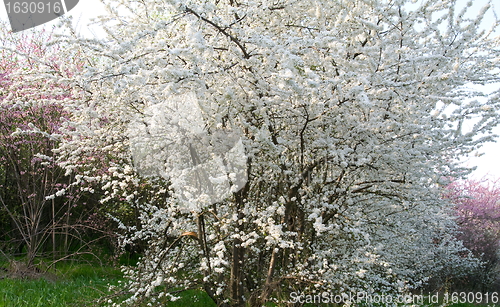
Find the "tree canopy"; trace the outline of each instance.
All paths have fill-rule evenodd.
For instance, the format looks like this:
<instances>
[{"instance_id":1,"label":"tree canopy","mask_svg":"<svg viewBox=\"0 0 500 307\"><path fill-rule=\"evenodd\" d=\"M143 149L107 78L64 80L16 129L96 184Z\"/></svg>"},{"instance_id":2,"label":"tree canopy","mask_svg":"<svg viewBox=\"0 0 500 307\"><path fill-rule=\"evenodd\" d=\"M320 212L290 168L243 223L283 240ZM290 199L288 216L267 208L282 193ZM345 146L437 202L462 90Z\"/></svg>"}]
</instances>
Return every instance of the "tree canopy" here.
<instances>
[{"instance_id":1,"label":"tree canopy","mask_svg":"<svg viewBox=\"0 0 500 307\"><path fill-rule=\"evenodd\" d=\"M148 249L137 267L129 268L131 301L172 296L180 288L202 287L218 305L242 306L246 302L256 306L270 300L285 302L292 292L313 293L332 290L339 293L404 291L418 287L434 276L459 273L476 264L454 235L455 223L450 216L450 205L440 194L448 179L468 173L456 161L490 139L491 129L498 124L499 91L479 100L470 85L498 82L499 40L479 26L487 7L474 19L464 18L467 8L457 8L456 1L430 0L412 4L408 1L273 0L109 1L108 37L102 41L76 40L75 46L91 59L74 85L81 89L82 101L68 107L73 115L64 144L60 148L63 163L69 170L81 169L82 158L96 154L113 162L106 174L86 167L82 178L102 183L108 199L117 199L141 212L140 225L122 225L124 246L138 240L148 242ZM151 191L146 195L137 192L145 180L151 182ZM463 130L464 121L475 118L472 129Z\"/></svg>"}]
</instances>

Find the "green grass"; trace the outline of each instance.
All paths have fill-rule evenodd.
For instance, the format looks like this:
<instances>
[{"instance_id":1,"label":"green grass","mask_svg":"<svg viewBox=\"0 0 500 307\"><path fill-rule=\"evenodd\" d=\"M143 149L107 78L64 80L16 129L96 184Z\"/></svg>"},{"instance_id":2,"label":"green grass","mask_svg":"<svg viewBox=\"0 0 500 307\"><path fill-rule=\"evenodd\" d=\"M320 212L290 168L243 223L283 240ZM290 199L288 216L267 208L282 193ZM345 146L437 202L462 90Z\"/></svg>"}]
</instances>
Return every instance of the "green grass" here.
<instances>
[{"instance_id":1,"label":"green grass","mask_svg":"<svg viewBox=\"0 0 500 307\"><path fill-rule=\"evenodd\" d=\"M104 296L109 293L109 284L117 284L122 275L117 270L109 268L95 267L88 265L65 266L55 274L49 278L27 279L17 279L5 278L0 280L0 307L46 307L89 306L94 301Z\"/></svg>"},{"instance_id":2,"label":"green grass","mask_svg":"<svg viewBox=\"0 0 500 307\"><path fill-rule=\"evenodd\" d=\"M164 306L173 307L212 307L216 307L216 305L205 292L198 290L188 290L178 294L181 298L178 300L167 304Z\"/></svg>"},{"instance_id":3,"label":"green grass","mask_svg":"<svg viewBox=\"0 0 500 307\"><path fill-rule=\"evenodd\" d=\"M91 279L78 277L71 280L51 282L44 279L34 280L16 280L8 279L0 280L0 307L48 307L87 306L99 306L96 301L104 295L109 294L108 287L109 280L105 279ZM181 298L174 302L170 302L164 306L173 307L197 307L195 306L205 307L216 306L207 295L201 291L189 290L180 294Z\"/></svg>"},{"instance_id":4,"label":"green grass","mask_svg":"<svg viewBox=\"0 0 500 307\"><path fill-rule=\"evenodd\" d=\"M123 280L121 274L117 269L81 264L69 265L59 265L56 271L52 274L36 279L18 279L6 278L0 279L0 307L70 307L103 306L97 301L108 295L112 294L109 290L109 285L118 285L120 280ZM181 298L174 302L169 302L164 306L173 307L210 307L215 305L208 295L202 291L196 290L189 290L178 294Z\"/></svg>"},{"instance_id":5,"label":"green grass","mask_svg":"<svg viewBox=\"0 0 500 307\"><path fill-rule=\"evenodd\" d=\"M29 279L14 279L8 278L0 279L0 307L80 307L90 306L95 307L100 306L96 301L110 294L109 285L118 285L122 277L121 273L115 268L107 267L93 266L86 264L66 264L58 266L57 270L49 278ZM182 297L174 302L165 303L163 306L172 307L211 307L215 305L208 295L202 291L198 290L187 290L178 295ZM471 304L455 304L449 306L458 307L467 307L478 306ZM306 304L307 307L318 306L314 304ZM324 306L334 306L325 304Z\"/></svg>"},{"instance_id":6,"label":"green grass","mask_svg":"<svg viewBox=\"0 0 500 307\"><path fill-rule=\"evenodd\" d=\"M13 280L5 279L0 282L0 307L6 307L15 306L20 307L25 306L27 307L31 306L35 307L50 306L54 307L63 306L79 305L84 306L85 302L89 302L99 297L102 290L106 292L107 281L77 279L69 281L57 282L53 282L42 279L29 281L21 280Z\"/></svg>"},{"instance_id":7,"label":"green grass","mask_svg":"<svg viewBox=\"0 0 500 307\"><path fill-rule=\"evenodd\" d=\"M54 281L50 281L42 278L34 280L4 279L0 280L0 307L40 307L99 306L96 301L109 293L108 288L109 284L117 284L120 279L120 275L115 270L102 268L95 268L88 266L76 266L65 270L64 277ZM174 302L170 302L164 305L168 307L210 307L215 305L208 296L204 292L197 290L190 290L180 293L181 299ZM471 304L455 304L449 306L458 307L467 307L478 306ZM305 304L310 307L318 305L313 304ZM320 306L335 306L326 304Z\"/></svg>"}]
</instances>

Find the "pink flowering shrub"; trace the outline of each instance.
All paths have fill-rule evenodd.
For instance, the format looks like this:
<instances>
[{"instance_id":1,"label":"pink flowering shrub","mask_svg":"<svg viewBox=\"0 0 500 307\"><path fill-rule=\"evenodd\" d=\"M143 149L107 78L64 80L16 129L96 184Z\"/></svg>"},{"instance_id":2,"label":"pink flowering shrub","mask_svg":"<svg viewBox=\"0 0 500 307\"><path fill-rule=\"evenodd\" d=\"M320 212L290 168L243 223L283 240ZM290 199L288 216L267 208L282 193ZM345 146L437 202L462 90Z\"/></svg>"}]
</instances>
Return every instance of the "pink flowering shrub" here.
<instances>
[{"instance_id":1,"label":"pink flowering shrub","mask_svg":"<svg viewBox=\"0 0 500 307\"><path fill-rule=\"evenodd\" d=\"M70 80L76 70L81 69L81 62L75 55L75 59L57 56L61 49L58 44L50 45L52 39L51 34L43 31L14 35L4 30L0 32L0 132L0 243L0 247L4 255L27 255L27 265L32 265L35 258L47 252L52 254L55 258L66 255L69 251L81 253L86 246L89 230L101 230L87 223L97 203L88 192L90 188L79 183L75 176L60 167L56 150L62 138L62 129L70 115L65 109L66 105L79 97L65 80Z\"/></svg>"},{"instance_id":2,"label":"pink flowering shrub","mask_svg":"<svg viewBox=\"0 0 500 307\"><path fill-rule=\"evenodd\" d=\"M498 180L469 180L465 181L456 181L448 186L448 193L446 197L452 200L456 204L457 222L461 230L458 237L474 254L485 263L476 277L478 283L485 287L492 286L495 284L499 285L500 279L498 269L500 262L500 185Z\"/></svg>"}]
</instances>

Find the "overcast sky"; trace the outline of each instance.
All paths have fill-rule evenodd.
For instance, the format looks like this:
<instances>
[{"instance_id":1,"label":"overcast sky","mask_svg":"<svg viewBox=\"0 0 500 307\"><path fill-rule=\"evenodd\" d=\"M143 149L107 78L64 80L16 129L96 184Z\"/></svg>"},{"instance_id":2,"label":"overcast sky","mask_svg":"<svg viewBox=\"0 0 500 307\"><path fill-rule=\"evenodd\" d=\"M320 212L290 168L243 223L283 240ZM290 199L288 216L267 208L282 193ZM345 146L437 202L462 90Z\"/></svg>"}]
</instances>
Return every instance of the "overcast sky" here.
<instances>
[{"instance_id":1,"label":"overcast sky","mask_svg":"<svg viewBox=\"0 0 500 307\"><path fill-rule=\"evenodd\" d=\"M105 13L104 7L99 0L79 0L77 6L70 11L69 15L73 16L74 23L78 31L88 36L98 36L103 35L103 31L96 25L90 26L88 24L92 18ZM476 166L479 168L472 174L476 178L480 178L486 176L500 178L500 142L485 144L480 152L485 154L480 157L471 157L465 162L469 166ZM471 10L472 14L477 13L489 0L474 0ZM0 5L0 18L3 22L8 20L4 5ZM485 24L490 24L494 22L494 16L491 12L486 17ZM494 10L500 18L500 4ZM490 86L487 90L492 91L499 87L500 85L495 86ZM56 24L56 20L45 24L49 27ZM496 133L500 135L500 127L496 129ZM467 3L465 0L459 0L459 2Z\"/></svg>"}]
</instances>

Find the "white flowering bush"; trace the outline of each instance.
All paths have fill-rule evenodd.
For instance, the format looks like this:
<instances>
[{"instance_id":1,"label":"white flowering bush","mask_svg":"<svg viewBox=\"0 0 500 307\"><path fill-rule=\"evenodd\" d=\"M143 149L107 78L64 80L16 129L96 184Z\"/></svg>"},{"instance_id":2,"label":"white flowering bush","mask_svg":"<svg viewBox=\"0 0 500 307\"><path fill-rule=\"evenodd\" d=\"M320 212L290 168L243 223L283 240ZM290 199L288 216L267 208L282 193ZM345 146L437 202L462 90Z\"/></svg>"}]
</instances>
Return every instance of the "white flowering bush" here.
<instances>
[{"instance_id":1,"label":"white flowering bush","mask_svg":"<svg viewBox=\"0 0 500 307\"><path fill-rule=\"evenodd\" d=\"M87 93L83 103L71 106L73 117L67 132L72 136L60 148L65 167L71 169L87 151L117 156L112 176L86 173L109 191L103 202L117 197L140 212L139 225L122 225L124 245L140 240L149 246L136 267L125 268L131 297L125 303L147 300L152 303L174 298L181 289L202 288L219 306L259 306L269 300L285 303L293 290L305 293L334 292L404 292L424 284L430 277L452 271L458 274L476 264L455 238L449 204L440 197L445 178L463 176L468 172L455 161L491 139L491 130L498 122L498 91L477 101L478 93L467 88L472 84L486 84L498 81L499 39L479 27L487 7L475 19L468 19L454 1L352 1L250 0L246 1L172 0L110 1L106 17L108 37L101 41L76 40L91 60L76 84ZM161 177L165 185L140 198L135 186ZM475 118L469 130L462 127L468 118ZM196 102L194 108L182 108L183 98L186 104ZM225 167L208 167L212 160ZM239 149L231 158L227 154L233 148ZM228 139L229 145L216 136Z\"/></svg>"}]
</instances>

